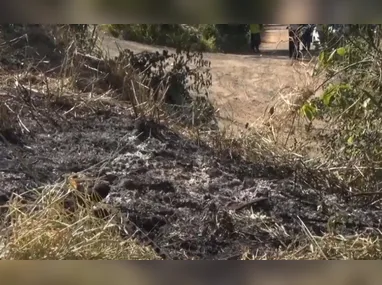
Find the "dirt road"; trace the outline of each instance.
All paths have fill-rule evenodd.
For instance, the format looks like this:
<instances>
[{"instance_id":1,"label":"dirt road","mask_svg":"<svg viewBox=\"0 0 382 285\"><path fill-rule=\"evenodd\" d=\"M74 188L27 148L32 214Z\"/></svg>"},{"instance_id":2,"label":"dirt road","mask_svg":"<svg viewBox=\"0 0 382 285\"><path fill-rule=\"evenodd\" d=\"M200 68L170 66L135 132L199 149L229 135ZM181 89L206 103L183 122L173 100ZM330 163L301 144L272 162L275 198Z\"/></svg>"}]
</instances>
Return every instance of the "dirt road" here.
<instances>
[{"instance_id":1,"label":"dirt road","mask_svg":"<svg viewBox=\"0 0 382 285\"><path fill-rule=\"evenodd\" d=\"M288 56L287 43L285 40L278 43L263 42L262 47L262 55L249 54L241 54L205 53L205 58L211 61L211 68L213 84L210 90L210 98L214 103L216 107L220 109L220 117L224 120L228 120L241 126L247 123L251 124L263 115L266 108L280 92L287 92L288 89L292 89L303 84L306 77L307 68L307 64L301 63L292 63ZM117 39L104 35L102 41L103 47L108 51L110 56L114 56L118 55L118 50L117 45L123 49L127 48L137 52L146 51L155 51L165 49L173 52L173 49L156 46L151 46L134 42Z\"/></svg>"}]
</instances>

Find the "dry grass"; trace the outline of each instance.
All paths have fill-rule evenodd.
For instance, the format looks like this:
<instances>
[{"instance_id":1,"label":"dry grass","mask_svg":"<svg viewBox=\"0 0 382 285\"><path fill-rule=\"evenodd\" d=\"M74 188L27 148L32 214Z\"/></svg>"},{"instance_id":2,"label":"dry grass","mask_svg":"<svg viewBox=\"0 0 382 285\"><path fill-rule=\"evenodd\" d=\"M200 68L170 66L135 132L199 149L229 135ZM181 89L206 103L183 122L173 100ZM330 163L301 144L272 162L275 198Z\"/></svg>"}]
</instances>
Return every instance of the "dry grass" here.
<instances>
[{"instance_id":1,"label":"dry grass","mask_svg":"<svg viewBox=\"0 0 382 285\"><path fill-rule=\"evenodd\" d=\"M123 224L116 213L105 205L101 206L112 213L108 218L99 218L95 215L94 206L90 202L73 212L69 212L63 202L69 198L79 194L75 190L68 188L68 182L63 182L33 190L20 196L14 195L3 210L2 220L0 232L0 255L2 259L20 260L37 259L70 260L118 259L145 260L160 259L152 248L138 245L134 240L123 238L121 234L124 230ZM26 59L27 64L23 70L1 70L0 75L2 82L1 87L4 91L1 95L2 101L0 105L0 132L7 126L14 126L23 122L19 116L23 108L28 108L27 102L33 94L48 102L56 102L73 106L66 112L71 114L81 111L91 112L102 107L111 100L107 92L102 94L95 92L94 88L99 78L95 77L84 78L83 67L84 63L75 56L78 52L76 42L69 35L65 33L65 52L60 66L48 75L38 67L40 63L36 64L32 56ZM77 82L87 78L89 87L87 92L78 92ZM12 55L12 48L1 51Z\"/></svg>"},{"instance_id":2,"label":"dry grass","mask_svg":"<svg viewBox=\"0 0 382 285\"><path fill-rule=\"evenodd\" d=\"M247 252L242 255L242 260L378 260L381 258L382 254L381 240L377 237L372 237L365 235L347 236L326 234L323 236L309 236L306 242L303 246L294 247L286 250L274 253L274 252L261 256L256 256Z\"/></svg>"},{"instance_id":3,"label":"dry grass","mask_svg":"<svg viewBox=\"0 0 382 285\"><path fill-rule=\"evenodd\" d=\"M67 190L66 182L55 185L50 185L38 190L31 191L28 196L36 197L32 200L19 196L14 196L9 203L1 232L1 255L2 259L21 260L29 259L80 260L108 259L117 260L121 259L144 260L160 259L151 248L138 245L135 241L122 238L121 233L121 225L118 221L116 213L105 219L94 216L93 207L90 203L72 213L65 208L63 202L76 192Z\"/></svg>"},{"instance_id":4,"label":"dry grass","mask_svg":"<svg viewBox=\"0 0 382 285\"><path fill-rule=\"evenodd\" d=\"M295 151L304 149L305 145L297 144L307 139L307 134L305 130L305 127L308 122L301 114L301 107L310 99L318 95L317 92L317 88L320 84L320 80L313 77L313 63L306 64L302 63L296 68L294 68L294 72L298 74L299 82L296 82L293 87L286 87L280 86L278 94L275 97L271 105L265 110L263 118L260 119L259 125L265 126L266 127L261 129L267 133L274 143L284 148L287 148Z\"/></svg>"},{"instance_id":5,"label":"dry grass","mask_svg":"<svg viewBox=\"0 0 382 285\"><path fill-rule=\"evenodd\" d=\"M366 233L361 233L349 236L340 235L335 233L329 228L327 233L325 233L321 236L316 236L311 233L303 222L300 219L301 232L305 234L296 241L298 243L292 243L287 249L274 252L270 252L261 256L254 255L248 251L243 254L241 259L244 260L379 260L382 255L382 245L379 236ZM380 232L377 228L376 230L380 236Z\"/></svg>"}]
</instances>

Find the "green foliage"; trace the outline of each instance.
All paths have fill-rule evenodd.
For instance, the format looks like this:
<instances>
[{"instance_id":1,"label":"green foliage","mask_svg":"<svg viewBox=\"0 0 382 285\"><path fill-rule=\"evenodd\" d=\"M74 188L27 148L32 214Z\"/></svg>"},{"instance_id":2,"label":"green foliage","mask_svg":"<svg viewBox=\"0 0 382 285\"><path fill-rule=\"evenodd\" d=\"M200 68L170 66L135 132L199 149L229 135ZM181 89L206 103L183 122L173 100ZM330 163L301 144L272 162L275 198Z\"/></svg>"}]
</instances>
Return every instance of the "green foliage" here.
<instances>
[{"instance_id":1,"label":"green foliage","mask_svg":"<svg viewBox=\"0 0 382 285\"><path fill-rule=\"evenodd\" d=\"M218 31L217 46L220 51L228 52L232 52L243 51L248 49L248 45L250 33L248 24L216 24L216 28Z\"/></svg>"},{"instance_id":2,"label":"green foliage","mask_svg":"<svg viewBox=\"0 0 382 285\"><path fill-rule=\"evenodd\" d=\"M203 51L211 51L215 49L213 45L214 41L213 36L213 31L209 31L205 27L203 32L199 31L196 27L186 25L172 24L128 24L124 25L109 25L108 29L113 36L121 37L127 40L131 40L144 43L167 46L186 50Z\"/></svg>"},{"instance_id":3,"label":"green foliage","mask_svg":"<svg viewBox=\"0 0 382 285\"><path fill-rule=\"evenodd\" d=\"M382 131L380 126L382 119L381 105L382 101L381 93L382 89L382 71L380 63L382 62L382 52L380 44L381 35L380 28L375 31L368 25L351 25L344 34L324 37L316 74L318 76L324 75L325 80L322 86L324 91L322 97L314 99L304 105L300 111L309 119L319 119L327 123L326 132L322 135L323 143L323 153L329 161L342 167L344 171L338 174L353 187L364 188L378 187L377 181L381 178L382 156L382 149L379 145L382 141Z\"/></svg>"},{"instance_id":4,"label":"green foliage","mask_svg":"<svg viewBox=\"0 0 382 285\"><path fill-rule=\"evenodd\" d=\"M195 25L177 24L137 24L115 25L107 25L108 30L113 36L149 44L161 45L178 48L186 50L199 51L238 51L248 47L248 36L249 26L244 24L238 24L234 25L230 24L199 24Z\"/></svg>"},{"instance_id":5,"label":"green foliage","mask_svg":"<svg viewBox=\"0 0 382 285\"><path fill-rule=\"evenodd\" d=\"M317 109L315 105L311 103L307 103L303 105L301 109L302 114L310 121L311 121L315 118L317 113Z\"/></svg>"}]
</instances>

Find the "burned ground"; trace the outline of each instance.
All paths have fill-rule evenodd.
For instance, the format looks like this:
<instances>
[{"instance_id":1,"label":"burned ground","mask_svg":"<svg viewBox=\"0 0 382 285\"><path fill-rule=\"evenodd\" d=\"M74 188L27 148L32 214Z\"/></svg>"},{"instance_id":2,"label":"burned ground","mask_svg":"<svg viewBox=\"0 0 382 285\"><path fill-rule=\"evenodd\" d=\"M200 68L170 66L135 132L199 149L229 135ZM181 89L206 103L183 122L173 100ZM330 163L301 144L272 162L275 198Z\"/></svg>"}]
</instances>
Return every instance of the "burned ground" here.
<instances>
[{"instance_id":1,"label":"burned ground","mask_svg":"<svg viewBox=\"0 0 382 285\"><path fill-rule=\"evenodd\" d=\"M88 177L101 177L110 184L110 193L102 202L115 209L125 226L121 234L128 237L136 237L140 242L151 244L165 259L238 259L245 251L260 256L266 254L277 259L277 252L312 243L308 235L321 236L328 233L347 235L376 231L380 228L380 205L366 200L372 196L350 198L332 184L325 185L324 181L316 169L303 168L297 163L282 165L265 161L246 161L238 155L232 155L228 149L225 153L193 141L176 133L165 126L151 121L132 119L126 103L115 99L107 101L84 99L89 95L81 92L53 96L17 87L13 84L3 84L0 91L0 173L0 204L6 204L12 193L23 193L30 189L63 180L68 174L79 173ZM20 73L20 60L11 63L0 60L6 78L10 72Z\"/></svg>"},{"instance_id":2,"label":"burned ground","mask_svg":"<svg viewBox=\"0 0 382 285\"><path fill-rule=\"evenodd\" d=\"M224 156L203 145L199 145L154 122L135 122L122 106L102 106L103 112L92 109L67 112L69 108L47 104L37 93L31 96L34 108L33 113L25 111L20 118L30 133L13 128L2 133L0 145L0 186L2 190L2 199L4 203L12 192L19 192L48 183L53 183L69 173L79 172L92 177L104 176L111 185L111 192L104 202L119 210L126 221L130 236L134 234L144 242L148 240L159 249L165 258L178 259L237 259L246 249L259 255L285 249L289 246L306 241L303 223L312 234L320 236L330 228L337 233L346 235L379 228L380 209L375 205L362 205L339 194L332 194L330 189L317 189L299 181L292 168L271 166L260 162L249 162L237 157Z\"/></svg>"}]
</instances>

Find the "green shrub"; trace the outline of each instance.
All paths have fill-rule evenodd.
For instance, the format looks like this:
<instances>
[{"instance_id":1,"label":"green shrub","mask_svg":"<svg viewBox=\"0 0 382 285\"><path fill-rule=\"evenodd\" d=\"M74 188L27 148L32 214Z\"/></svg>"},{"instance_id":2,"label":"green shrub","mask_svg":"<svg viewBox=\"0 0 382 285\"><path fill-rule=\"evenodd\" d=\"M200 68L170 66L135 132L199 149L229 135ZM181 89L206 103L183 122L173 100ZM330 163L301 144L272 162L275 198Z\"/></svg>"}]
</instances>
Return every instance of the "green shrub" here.
<instances>
[{"instance_id":1,"label":"green shrub","mask_svg":"<svg viewBox=\"0 0 382 285\"><path fill-rule=\"evenodd\" d=\"M380 126L382 119L381 105L382 101L381 93L382 89L382 71L380 65L382 61L382 53L380 42L382 34L379 28L374 32L369 25L350 25L348 31L341 35L325 35L322 45L323 49L319 57L319 64L316 70L316 76L325 75L325 80L322 86L324 91L322 97L313 99L304 106L302 110L310 120L319 119L327 123L326 133L322 136L324 152L327 159L335 165L339 175L348 182L351 187L362 189L379 188L377 181L382 177L382 150L380 146L382 139L382 132Z\"/></svg>"}]
</instances>

